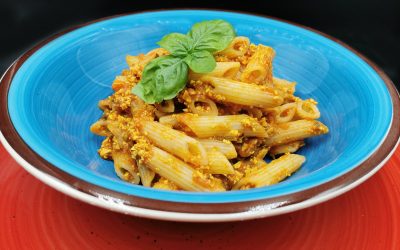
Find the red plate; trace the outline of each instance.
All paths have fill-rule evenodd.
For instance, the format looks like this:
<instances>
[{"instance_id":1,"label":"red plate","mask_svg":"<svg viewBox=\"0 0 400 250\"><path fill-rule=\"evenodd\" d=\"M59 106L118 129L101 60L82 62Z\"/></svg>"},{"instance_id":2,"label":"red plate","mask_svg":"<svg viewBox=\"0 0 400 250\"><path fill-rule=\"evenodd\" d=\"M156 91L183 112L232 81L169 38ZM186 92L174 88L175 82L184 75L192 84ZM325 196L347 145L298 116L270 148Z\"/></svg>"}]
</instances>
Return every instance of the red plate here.
<instances>
[{"instance_id":1,"label":"red plate","mask_svg":"<svg viewBox=\"0 0 400 250\"><path fill-rule=\"evenodd\" d=\"M314 207L288 214L264 219L242 222L202 224L167 222L137 218L112 212L77 201L41 183L21 168L6 152L0 145L0 249L78 249L169 249L322 249L400 249L400 146L385 166L375 175L355 189L337 198Z\"/></svg>"}]
</instances>

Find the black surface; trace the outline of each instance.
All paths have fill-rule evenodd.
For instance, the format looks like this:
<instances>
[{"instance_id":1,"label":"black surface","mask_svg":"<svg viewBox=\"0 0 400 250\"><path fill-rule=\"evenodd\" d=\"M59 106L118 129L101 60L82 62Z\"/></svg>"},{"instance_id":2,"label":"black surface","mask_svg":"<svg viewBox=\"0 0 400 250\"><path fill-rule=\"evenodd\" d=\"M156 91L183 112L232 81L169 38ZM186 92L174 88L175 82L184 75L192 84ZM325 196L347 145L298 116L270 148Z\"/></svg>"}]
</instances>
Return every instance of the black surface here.
<instances>
[{"instance_id":1,"label":"black surface","mask_svg":"<svg viewBox=\"0 0 400 250\"><path fill-rule=\"evenodd\" d=\"M38 0L0 0L0 28L1 32L0 41L0 71L4 72L9 65L22 53L31 46L50 35L74 25L106 16L149 9L172 8L191 8L200 7L205 8L237 10L273 16L302 24L320 30L345 42L371 59L381 67L391 78L400 90L400 64L398 60L400 53L400 0L367 1L337 0L289 1L285 0L277 1L232 1L222 1L208 4L203 1L132 1L93 0L85 1L74 0L64 1Z\"/></svg>"}]
</instances>

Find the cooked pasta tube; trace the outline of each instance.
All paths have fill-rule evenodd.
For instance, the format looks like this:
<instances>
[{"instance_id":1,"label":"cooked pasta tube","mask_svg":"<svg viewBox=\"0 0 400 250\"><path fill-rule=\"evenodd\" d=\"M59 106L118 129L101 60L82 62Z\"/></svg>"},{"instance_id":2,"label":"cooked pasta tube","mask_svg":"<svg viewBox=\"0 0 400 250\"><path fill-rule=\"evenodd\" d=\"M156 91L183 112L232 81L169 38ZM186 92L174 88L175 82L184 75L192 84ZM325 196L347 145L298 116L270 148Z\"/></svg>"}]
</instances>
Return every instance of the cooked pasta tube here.
<instances>
[{"instance_id":1,"label":"cooked pasta tube","mask_svg":"<svg viewBox=\"0 0 400 250\"><path fill-rule=\"evenodd\" d=\"M138 64L139 64L140 60L138 56L127 55L125 59L126 59L126 63L127 63L129 67L133 67Z\"/></svg>"},{"instance_id":2,"label":"cooked pasta tube","mask_svg":"<svg viewBox=\"0 0 400 250\"><path fill-rule=\"evenodd\" d=\"M176 116L177 115L165 115L167 116L163 116L159 118L159 122L164 125L171 127L175 126L178 122Z\"/></svg>"},{"instance_id":3,"label":"cooked pasta tube","mask_svg":"<svg viewBox=\"0 0 400 250\"><path fill-rule=\"evenodd\" d=\"M295 103L289 103L276 107L268 109L265 110L268 112L270 112L270 118L273 122L278 123L284 123L289 122L292 120L296 113L297 108L297 104Z\"/></svg>"},{"instance_id":4,"label":"cooked pasta tube","mask_svg":"<svg viewBox=\"0 0 400 250\"><path fill-rule=\"evenodd\" d=\"M153 188L165 190L179 190L179 188L176 184L169 180L163 177L159 177L161 178L156 182L154 183Z\"/></svg>"},{"instance_id":5,"label":"cooked pasta tube","mask_svg":"<svg viewBox=\"0 0 400 250\"><path fill-rule=\"evenodd\" d=\"M113 137L113 141L116 142L116 146L115 144L116 149L120 149L125 148L123 147L127 145L126 139L128 138L128 135L126 131L121 128L120 124L116 121L111 121L107 123L107 129L112 133Z\"/></svg>"},{"instance_id":6,"label":"cooked pasta tube","mask_svg":"<svg viewBox=\"0 0 400 250\"><path fill-rule=\"evenodd\" d=\"M261 107L266 108L280 106L283 102L283 97L280 96L264 86L260 86L232 80L223 78L205 76L201 78L202 81L207 82L213 86L213 88L211 91L213 94L222 96L224 101L232 103L237 104L256 107Z\"/></svg>"},{"instance_id":7,"label":"cooked pasta tube","mask_svg":"<svg viewBox=\"0 0 400 250\"><path fill-rule=\"evenodd\" d=\"M251 137L260 137L265 138L269 136L269 132L263 126L259 124L257 120L247 115L237 115L215 116L201 116L190 114L181 114L176 116L177 122L186 125L198 138L205 138L214 137L229 138L233 140L239 138L240 136Z\"/></svg>"},{"instance_id":8,"label":"cooked pasta tube","mask_svg":"<svg viewBox=\"0 0 400 250\"><path fill-rule=\"evenodd\" d=\"M265 146L273 146L285 144L290 142L304 139L310 137L328 133L329 129L322 123L318 121L314 120L296 120L298 121L293 121L286 123L279 124L276 128L275 134L265 140Z\"/></svg>"},{"instance_id":9,"label":"cooked pasta tube","mask_svg":"<svg viewBox=\"0 0 400 250\"><path fill-rule=\"evenodd\" d=\"M208 98L200 96L194 98L191 102L187 104L188 109L194 114L196 114L204 116L217 116L218 114L218 110L217 106L214 101Z\"/></svg>"},{"instance_id":10,"label":"cooked pasta tube","mask_svg":"<svg viewBox=\"0 0 400 250\"><path fill-rule=\"evenodd\" d=\"M157 48L150 51L145 55L142 54L138 56L139 61L139 65L142 67L143 67L152 60L156 58L161 56L168 55L169 53L168 51L163 48Z\"/></svg>"},{"instance_id":11,"label":"cooked pasta tube","mask_svg":"<svg viewBox=\"0 0 400 250\"><path fill-rule=\"evenodd\" d=\"M300 155L294 154L286 154L277 159L272 161L268 164L262 161L260 161L258 165L258 169L253 171L248 172L241 180L234 185L233 189L245 189L266 186L272 185L277 183L281 181L286 178L299 169L301 165L305 162L305 157Z\"/></svg>"},{"instance_id":12,"label":"cooked pasta tube","mask_svg":"<svg viewBox=\"0 0 400 250\"><path fill-rule=\"evenodd\" d=\"M129 152L127 152L120 150L113 150L112 152L112 156L114 163L114 167L115 171L120 178L128 182L136 184L139 184L140 180L138 169L137 165L135 161L131 156Z\"/></svg>"},{"instance_id":13,"label":"cooked pasta tube","mask_svg":"<svg viewBox=\"0 0 400 250\"><path fill-rule=\"evenodd\" d=\"M150 145L150 153L148 157L143 161L148 167L161 176L171 181L184 190L191 191L226 191L221 181L210 174L205 174L191 167L191 166L165 151L158 148Z\"/></svg>"},{"instance_id":14,"label":"cooked pasta tube","mask_svg":"<svg viewBox=\"0 0 400 250\"><path fill-rule=\"evenodd\" d=\"M265 158L270 149L270 147L264 147L260 149L259 148L258 152L256 152L253 156L253 158L262 160L263 159Z\"/></svg>"},{"instance_id":15,"label":"cooked pasta tube","mask_svg":"<svg viewBox=\"0 0 400 250\"><path fill-rule=\"evenodd\" d=\"M227 48L217 53L220 55L224 55L229 58L236 58L244 55L247 51L250 45L250 43L249 38L241 36L239 36L234 38Z\"/></svg>"},{"instance_id":16,"label":"cooked pasta tube","mask_svg":"<svg viewBox=\"0 0 400 250\"><path fill-rule=\"evenodd\" d=\"M208 160L206 151L200 142L193 138L187 135L180 131L176 130L157 122L143 121L145 122L141 122L140 131L148 138L157 146L166 151L178 157L184 161L192 164L195 166L205 166L208 164Z\"/></svg>"},{"instance_id":17,"label":"cooked pasta tube","mask_svg":"<svg viewBox=\"0 0 400 250\"><path fill-rule=\"evenodd\" d=\"M263 82L272 83L273 79L272 72L273 74L272 66L272 62L275 55L275 51L270 47L259 44L257 47L255 52L250 59L247 65L243 71L241 75L241 79L243 82L256 83L258 84Z\"/></svg>"},{"instance_id":18,"label":"cooked pasta tube","mask_svg":"<svg viewBox=\"0 0 400 250\"><path fill-rule=\"evenodd\" d=\"M107 128L107 126L108 122L104 120L101 119L91 125L90 130L93 133L100 136L110 136L112 135L110 131Z\"/></svg>"},{"instance_id":19,"label":"cooked pasta tube","mask_svg":"<svg viewBox=\"0 0 400 250\"><path fill-rule=\"evenodd\" d=\"M234 146L231 142L227 140L223 140L205 139L198 139L205 149L208 151L215 149L216 149L222 153L229 159L233 159L237 157L237 153Z\"/></svg>"},{"instance_id":20,"label":"cooked pasta tube","mask_svg":"<svg viewBox=\"0 0 400 250\"><path fill-rule=\"evenodd\" d=\"M153 111L155 110L153 106L146 105L146 103L142 100L136 96L131 100L130 111L133 117L141 117L144 119L148 119L153 120Z\"/></svg>"},{"instance_id":21,"label":"cooked pasta tube","mask_svg":"<svg viewBox=\"0 0 400 250\"><path fill-rule=\"evenodd\" d=\"M155 172L150 169L143 164L139 163L138 166L138 170L140 175L141 183L144 185L142 186L151 187L152 182L155 176Z\"/></svg>"},{"instance_id":22,"label":"cooked pasta tube","mask_svg":"<svg viewBox=\"0 0 400 250\"><path fill-rule=\"evenodd\" d=\"M273 77L273 86L278 89L287 94L293 95L295 91L295 89L296 83L294 82L287 81L287 80L275 77Z\"/></svg>"},{"instance_id":23,"label":"cooked pasta tube","mask_svg":"<svg viewBox=\"0 0 400 250\"><path fill-rule=\"evenodd\" d=\"M189 79L192 80L196 80L200 78L205 75L210 76L220 77L232 79L232 78L236 77L237 74L240 68L240 63L238 62L217 62L214 70L210 72L205 74L201 74L192 72L189 75Z\"/></svg>"},{"instance_id":24,"label":"cooked pasta tube","mask_svg":"<svg viewBox=\"0 0 400 250\"><path fill-rule=\"evenodd\" d=\"M117 91L124 88L128 88L129 86L129 82L126 76L117 76L113 82L112 85L112 89L115 91Z\"/></svg>"},{"instance_id":25,"label":"cooked pasta tube","mask_svg":"<svg viewBox=\"0 0 400 250\"><path fill-rule=\"evenodd\" d=\"M162 48L156 48L152 50L147 53L146 56L153 58L154 58L162 56L168 55L170 54L166 49Z\"/></svg>"},{"instance_id":26,"label":"cooked pasta tube","mask_svg":"<svg viewBox=\"0 0 400 250\"><path fill-rule=\"evenodd\" d=\"M310 99L308 100L302 100L297 102L295 117L299 119L317 119L320 117L320 113L316 105L316 103L314 100Z\"/></svg>"},{"instance_id":27,"label":"cooked pasta tube","mask_svg":"<svg viewBox=\"0 0 400 250\"><path fill-rule=\"evenodd\" d=\"M208 169L205 171L212 174L234 174L234 169L233 167L225 155L221 152L215 149L210 149L212 150L207 151L207 156L209 160Z\"/></svg>"},{"instance_id":28,"label":"cooked pasta tube","mask_svg":"<svg viewBox=\"0 0 400 250\"><path fill-rule=\"evenodd\" d=\"M160 118L174 112L175 110L175 105L173 101L174 100L166 100L158 104L155 104L156 111L155 109L154 113L157 118Z\"/></svg>"},{"instance_id":29,"label":"cooked pasta tube","mask_svg":"<svg viewBox=\"0 0 400 250\"><path fill-rule=\"evenodd\" d=\"M146 64L150 62L152 60L160 56L168 55L169 53L168 51L162 48L157 48L150 51L146 54L140 54L136 56L128 55L125 57L126 61L126 62L130 68L133 68L138 67L142 69L144 68Z\"/></svg>"},{"instance_id":30,"label":"cooked pasta tube","mask_svg":"<svg viewBox=\"0 0 400 250\"><path fill-rule=\"evenodd\" d=\"M168 115L168 114L158 110L155 110L154 113L157 118L160 118L164 116Z\"/></svg>"},{"instance_id":31,"label":"cooked pasta tube","mask_svg":"<svg viewBox=\"0 0 400 250\"><path fill-rule=\"evenodd\" d=\"M167 113L173 113L175 110L175 106L173 100L165 100L159 104L155 104L156 109L162 112Z\"/></svg>"},{"instance_id":32,"label":"cooked pasta tube","mask_svg":"<svg viewBox=\"0 0 400 250\"><path fill-rule=\"evenodd\" d=\"M244 157L248 157L254 155L262 143L263 140L262 139L254 138L244 138L241 143L237 143L235 144L235 148L239 156Z\"/></svg>"},{"instance_id":33,"label":"cooked pasta tube","mask_svg":"<svg viewBox=\"0 0 400 250\"><path fill-rule=\"evenodd\" d=\"M287 153L293 153L297 151L300 148L305 145L304 141L300 140L301 141L296 141L290 142L286 144L278 145L273 147L269 150L269 154L272 156L274 156Z\"/></svg>"}]
</instances>

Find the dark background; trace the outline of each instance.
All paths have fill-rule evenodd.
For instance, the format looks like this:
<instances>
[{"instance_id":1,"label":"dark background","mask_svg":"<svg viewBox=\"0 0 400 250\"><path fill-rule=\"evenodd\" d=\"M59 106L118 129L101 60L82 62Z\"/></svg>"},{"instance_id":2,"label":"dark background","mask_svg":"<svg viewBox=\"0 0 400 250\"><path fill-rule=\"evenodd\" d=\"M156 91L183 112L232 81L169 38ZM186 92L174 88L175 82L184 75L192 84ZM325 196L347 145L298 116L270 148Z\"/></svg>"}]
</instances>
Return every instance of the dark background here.
<instances>
[{"instance_id":1,"label":"dark background","mask_svg":"<svg viewBox=\"0 0 400 250\"><path fill-rule=\"evenodd\" d=\"M132 1L92 0L87 1L81 0L58 1L44 0L0 0L0 29L2 33L0 37L0 71L4 72L9 65L22 53L27 49L44 38L68 27L102 17L124 13L151 9L170 8L205 8L237 10L273 16L302 24L317 29L342 40L374 61L389 75L399 88L400 72L400 0L383 0L379 1L359 0L337 0L289 1L285 0L277 1L254 1L250 0L234 1L215 1L209 4L204 1L158 1L150 0Z\"/></svg>"}]
</instances>

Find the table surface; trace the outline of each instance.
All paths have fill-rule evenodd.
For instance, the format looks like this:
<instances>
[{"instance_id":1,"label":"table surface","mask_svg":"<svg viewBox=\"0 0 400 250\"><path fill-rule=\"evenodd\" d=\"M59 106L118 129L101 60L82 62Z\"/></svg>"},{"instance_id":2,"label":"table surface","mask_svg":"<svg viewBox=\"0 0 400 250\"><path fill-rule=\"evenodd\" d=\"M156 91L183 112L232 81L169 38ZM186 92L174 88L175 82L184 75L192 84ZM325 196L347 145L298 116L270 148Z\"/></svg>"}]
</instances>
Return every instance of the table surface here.
<instances>
[{"instance_id":1,"label":"table surface","mask_svg":"<svg viewBox=\"0 0 400 250\"><path fill-rule=\"evenodd\" d=\"M65 195L45 185L25 171L11 158L2 146L0 147L0 249L74 249L78 246L83 249L238 249L400 249L400 146L385 166L376 174L358 187L339 197L319 205L296 212L274 217L242 222L200 224L168 222L145 219L123 215L86 204Z\"/></svg>"}]
</instances>

